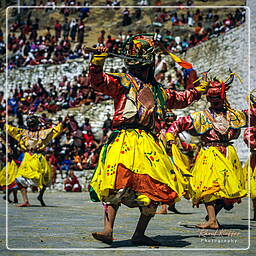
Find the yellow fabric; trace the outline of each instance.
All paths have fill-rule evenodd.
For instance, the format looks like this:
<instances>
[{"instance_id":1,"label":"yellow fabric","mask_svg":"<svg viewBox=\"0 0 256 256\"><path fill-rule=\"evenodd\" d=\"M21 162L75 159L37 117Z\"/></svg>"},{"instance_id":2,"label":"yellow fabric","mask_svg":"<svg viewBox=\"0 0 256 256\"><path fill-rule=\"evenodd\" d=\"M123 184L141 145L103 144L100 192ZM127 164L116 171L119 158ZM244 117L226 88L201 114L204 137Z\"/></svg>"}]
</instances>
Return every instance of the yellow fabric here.
<instances>
[{"instance_id":1,"label":"yellow fabric","mask_svg":"<svg viewBox=\"0 0 256 256\"><path fill-rule=\"evenodd\" d=\"M195 112L190 115L193 121L193 125L198 134L203 134L208 130L213 129L213 127L211 122L204 111L197 111L199 112ZM237 129L245 126L247 121L246 120L246 116L243 111L237 110L232 110L232 113L231 111L227 111L226 119L229 121L230 125L229 127L232 128Z\"/></svg>"},{"instance_id":2,"label":"yellow fabric","mask_svg":"<svg viewBox=\"0 0 256 256\"><path fill-rule=\"evenodd\" d=\"M190 165L189 158L179 150L179 148L174 144L172 144L172 157L174 162L176 166L178 166L180 170L181 170L183 174L191 175L190 171L189 173Z\"/></svg>"},{"instance_id":3,"label":"yellow fabric","mask_svg":"<svg viewBox=\"0 0 256 256\"><path fill-rule=\"evenodd\" d=\"M108 55L108 53L103 53L99 54L94 54L92 59L91 62L92 64L96 65L103 66L106 58Z\"/></svg>"},{"instance_id":4,"label":"yellow fabric","mask_svg":"<svg viewBox=\"0 0 256 256\"><path fill-rule=\"evenodd\" d=\"M38 183L38 187L41 188L45 185L48 186L51 180L52 174L52 169L45 157L41 154L34 154L30 155L29 153L24 153L24 158L18 170L16 177L21 177L21 176L28 179L36 179Z\"/></svg>"},{"instance_id":5,"label":"yellow fabric","mask_svg":"<svg viewBox=\"0 0 256 256\"><path fill-rule=\"evenodd\" d=\"M247 192L243 183L243 180L238 179L243 175L242 172L241 164L233 164L240 162L236 153L232 146L228 146L228 156L227 158L220 153L217 148L213 147L209 147L208 149L201 149L198 156L195 164L191 171L193 176L191 179L192 194L193 200L196 203L200 201L209 202L221 198L232 199L239 198L245 196Z\"/></svg>"},{"instance_id":6,"label":"yellow fabric","mask_svg":"<svg viewBox=\"0 0 256 256\"><path fill-rule=\"evenodd\" d=\"M175 138L174 134L170 133L166 133L166 138L167 142L170 141L174 141L175 139Z\"/></svg>"},{"instance_id":7,"label":"yellow fabric","mask_svg":"<svg viewBox=\"0 0 256 256\"><path fill-rule=\"evenodd\" d=\"M152 135L147 133L144 130L132 129L121 130L113 143L109 144L107 150L107 156L103 164L102 159L104 148L101 152L98 165L90 184L93 188L100 200L104 197L107 197L110 189L114 189L118 164L121 164L133 172L139 174L146 174L154 179L167 185L175 191L181 197L184 193L184 187L187 183L184 179L180 172L172 163L164 148L162 143L157 144Z\"/></svg>"},{"instance_id":8,"label":"yellow fabric","mask_svg":"<svg viewBox=\"0 0 256 256\"><path fill-rule=\"evenodd\" d=\"M178 147L174 144L172 146L172 159L175 167L180 171L183 176L185 182L184 187L184 195L183 195L186 199L190 199L192 196L192 191L190 183L190 180L192 175L190 171L190 162L188 157L180 151Z\"/></svg>"},{"instance_id":9,"label":"yellow fabric","mask_svg":"<svg viewBox=\"0 0 256 256\"><path fill-rule=\"evenodd\" d=\"M209 84L209 82L202 80L200 83L200 85L195 87L196 90L200 92L205 92Z\"/></svg>"},{"instance_id":10,"label":"yellow fabric","mask_svg":"<svg viewBox=\"0 0 256 256\"><path fill-rule=\"evenodd\" d=\"M139 195L138 195L136 199L136 201L143 202L144 206L146 206L150 205L151 201L151 199L145 195L141 195L143 194Z\"/></svg>"},{"instance_id":11,"label":"yellow fabric","mask_svg":"<svg viewBox=\"0 0 256 256\"><path fill-rule=\"evenodd\" d=\"M13 161L7 163L7 173L8 171L7 177L7 181L6 178L6 166L4 166L0 172L0 186L7 186L13 183L15 180L18 168L14 160L11 160Z\"/></svg>"},{"instance_id":12,"label":"yellow fabric","mask_svg":"<svg viewBox=\"0 0 256 256\"><path fill-rule=\"evenodd\" d=\"M62 131L62 124L59 124L56 126L48 129L36 131L30 131L26 129L23 129L8 125L5 124L5 128L9 135L13 137L14 139L18 141L19 145L20 148L25 151L41 151L45 149L46 145L50 143L50 141L57 137Z\"/></svg>"},{"instance_id":13,"label":"yellow fabric","mask_svg":"<svg viewBox=\"0 0 256 256\"><path fill-rule=\"evenodd\" d=\"M250 165L249 166L249 161L247 160L244 166L244 173L246 189L248 191L249 189L248 185L249 183L248 178L248 174L250 177L250 197L254 199L255 197L256 199L256 166L253 171ZM248 173L249 170L249 175Z\"/></svg>"}]
</instances>

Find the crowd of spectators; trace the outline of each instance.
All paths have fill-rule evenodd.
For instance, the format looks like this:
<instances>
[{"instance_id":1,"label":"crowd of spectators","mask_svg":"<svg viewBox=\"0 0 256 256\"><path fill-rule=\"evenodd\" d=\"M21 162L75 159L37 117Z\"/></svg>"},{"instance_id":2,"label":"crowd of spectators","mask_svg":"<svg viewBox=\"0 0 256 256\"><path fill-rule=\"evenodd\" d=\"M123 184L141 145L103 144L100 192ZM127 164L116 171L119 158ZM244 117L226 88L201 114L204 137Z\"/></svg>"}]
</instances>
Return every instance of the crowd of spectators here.
<instances>
[{"instance_id":1,"label":"crowd of spectators","mask_svg":"<svg viewBox=\"0 0 256 256\"><path fill-rule=\"evenodd\" d=\"M87 6L91 3L87 1L83 2L84 8L68 8L67 6L80 5L80 2L72 1L62 1L62 5L67 7L58 10L64 17L64 21L55 20L54 24L42 30L42 26L43 21L38 18L32 19L32 10L28 9L22 9L22 15L27 19L21 18L21 14L17 15L15 22L11 24L8 36L7 46L4 43L3 32L0 28L0 55L5 53L7 47L9 59L7 64L9 69L30 65L47 64L61 64L72 59L84 57L82 50L86 29L84 19L89 16L91 10ZM179 54L187 51L186 50L212 38L216 37L245 22L245 9L239 8L232 12L226 14L218 15L218 11L210 9L184 9L180 10L174 9L157 8L152 10L152 26L146 30L151 31L155 31L161 35L163 41L168 49ZM135 24L142 19L145 13L139 8L135 8L132 11L127 8L123 9L119 9L120 1L107 1L105 4L113 6L117 13L122 13L120 24L121 25L119 34L115 38L112 34L105 35L105 30L102 31L97 43L105 46L114 52L120 52L124 41L137 31L121 32L123 27ZM0 58L0 72L5 70L5 58ZM54 2L55 1L42 1L38 4L44 6ZM144 5L148 5L148 1L137 1L137 4ZM182 28L183 34L179 33L175 27ZM187 5L192 5L194 1L187 1ZM167 29L171 22L173 29ZM48 11L47 7L44 11Z\"/></svg>"},{"instance_id":2,"label":"crowd of spectators","mask_svg":"<svg viewBox=\"0 0 256 256\"><path fill-rule=\"evenodd\" d=\"M3 32L0 28L0 55L5 53L7 46L8 52L8 68L11 69L28 65L49 64L60 64L65 62L68 60L82 57L82 51L81 47L84 42L85 28L84 19L89 16L88 0L83 2L83 8L69 8L70 6L81 5L81 2L69 0L71 1L62 1L62 6L67 8L56 9L54 8L45 8L44 12L52 11L61 13L64 17L64 21L55 20L55 22L52 26L44 27L45 32L42 34L43 19L36 18L32 19L32 12L34 17L39 17L33 12L39 12L43 11L39 9L30 9L26 8L14 9L12 15L16 17L15 22L10 25L7 41L7 45L5 45L3 38ZM57 5L57 1L32 1L32 3L26 3L26 0L23 5L30 5L32 6L36 4L39 6L53 6ZM4 62L2 58L0 62L0 71L4 71ZM72 14L72 18L68 18Z\"/></svg>"},{"instance_id":3,"label":"crowd of spectators","mask_svg":"<svg viewBox=\"0 0 256 256\"><path fill-rule=\"evenodd\" d=\"M199 9L193 10L187 10L186 13L180 14L176 11L167 10L163 8L155 9L155 15L152 23L153 29L161 37L162 41L170 51L178 53L184 53L190 48L195 46L210 39L218 36L244 23L246 14L245 9L241 8L236 9L234 13L229 13L223 16L225 17L213 13L213 9L208 9L206 12ZM123 42L133 34L130 29L127 34L120 31L116 38L109 34L110 35L105 36L106 31L102 30L98 40L98 45L105 45L111 52L120 52ZM129 9L125 8L123 12L122 26L127 26L134 23L134 20L140 20L142 17L141 9L136 9L132 19ZM173 29L169 29L164 25L168 22L171 23ZM183 29L182 36L177 30L177 28ZM152 28L148 29L152 31Z\"/></svg>"},{"instance_id":4,"label":"crowd of spectators","mask_svg":"<svg viewBox=\"0 0 256 256\"><path fill-rule=\"evenodd\" d=\"M17 116L19 125L23 125L22 115L32 113L39 112L44 112L55 113L61 110L80 106L81 105L93 103L97 103L104 100L109 99L109 97L103 94L92 89L88 83L88 79L87 75L84 71L82 75L74 76L73 81L69 81L66 76L63 77L58 86L55 86L52 82L47 85L43 84L43 80L39 77L37 83L31 84L29 81L26 89L23 89L21 84L18 84L14 90L10 90L7 105L8 105L8 115ZM6 105L6 103L3 101L0 106L4 109Z\"/></svg>"},{"instance_id":5,"label":"crowd of spectators","mask_svg":"<svg viewBox=\"0 0 256 256\"><path fill-rule=\"evenodd\" d=\"M167 12L166 9L161 9L155 16L153 23L154 27L158 27L157 30L161 32L163 42L165 43L168 49L172 51L181 53L186 51L186 50L212 38L217 37L238 26L245 22L246 10L243 8L237 8L234 13L229 13L223 16L217 15L219 14L214 14L212 8L205 11L198 9L194 11L189 9L185 13L181 14L175 11L171 12ZM187 36L183 36L176 35L169 30L166 29L164 25L167 22L171 22L173 28L180 27L187 28L188 33L182 32Z\"/></svg>"}]
</instances>

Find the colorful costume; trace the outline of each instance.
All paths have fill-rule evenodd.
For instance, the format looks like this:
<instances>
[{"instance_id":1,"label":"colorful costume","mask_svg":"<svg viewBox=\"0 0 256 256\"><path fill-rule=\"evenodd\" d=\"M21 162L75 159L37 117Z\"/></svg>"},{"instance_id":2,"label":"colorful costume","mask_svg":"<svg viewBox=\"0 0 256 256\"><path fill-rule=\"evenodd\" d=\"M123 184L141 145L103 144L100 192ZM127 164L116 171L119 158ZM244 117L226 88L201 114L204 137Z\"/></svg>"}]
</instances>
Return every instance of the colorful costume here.
<instances>
[{"instance_id":1,"label":"colorful costume","mask_svg":"<svg viewBox=\"0 0 256 256\"><path fill-rule=\"evenodd\" d=\"M7 169L5 165L0 171L0 190L11 189L17 188L17 184L15 179L17 174L18 168L18 167L14 160L10 160L12 161L8 161L7 165ZM7 176L7 180L6 177L6 168L8 171Z\"/></svg>"},{"instance_id":2,"label":"colorful costume","mask_svg":"<svg viewBox=\"0 0 256 256\"><path fill-rule=\"evenodd\" d=\"M248 181L248 172L249 170L250 180L250 196L253 200L254 199L256 198L256 128L254 127L249 127L251 128L247 128L244 132L244 140L246 144L250 147L251 154L250 155L250 159L245 163L244 170L245 177L246 181ZM247 182L245 183L248 184Z\"/></svg>"},{"instance_id":3,"label":"colorful costume","mask_svg":"<svg viewBox=\"0 0 256 256\"><path fill-rule=\"evenodd\" d=\"M24 157L18 170L16 177L16 181L24 187L28 187L30 185L34 185L39 187L40 189L44 186L48 186L51 184L52 172L51 167L42 153L48 143L56 137L62 132L62 128L61 124L60 124L52 128L43 130L36 131L32 131L25 129L17 128L13 126L9 125L5 125L5 128L9 135L13 137L19 144L20 149L25 152Z\"/></svg>"},{"instance_id":4,"label":"colorful costume","mask_svg":"<svg viewBox=\"0 0 256 256\"><path fill-rule=\"evenodd\" d=\"M153 202L161 202L167 204L172 204L177 197L183 195L184 191L184 180L181 174L176 170L167 154L163 145L155 135L157 131L155 130L157 115L163 115L166 107L171 108L184 108L194 101L200 99L200 94L198 90L194 89L183 92L162 89L159 84L144 83L136 77L131 74L125 74L121 73L109 74L103 73L102 66L91 64L89 73L91 84L95 90L99 91L114 98L115 112L113 119L113 127L114 131L101 152L99 162L91 182L91 196L93 200L102 200L113 204L122 202L131 207L142 205L149 205Z\"/></svg>"},{"instance_id":5,"label":"colorful costume","mask_svg":"<svg viewBox=\"0 0 256 256\"><path fill-rule=\"evenodd\" d=\"M209 202L220 198L231 199L241 198L246 195L245 182L243 174L242 166L231 141L238 138L242 127L246 126L247 122L246 116L247 111L242 111L236 110L232 112L228 110L222 116L222 113L218 114L209 110L196 112L189 116L180 118L172 124L168 131L176 136L179 133L185 130L189 132L191 135L200 136L202 144L201 149L196 159L195 165L192 169L192 174L191 183L193 191L193 200L196 201Z\"/></svg>"}]
</instances>

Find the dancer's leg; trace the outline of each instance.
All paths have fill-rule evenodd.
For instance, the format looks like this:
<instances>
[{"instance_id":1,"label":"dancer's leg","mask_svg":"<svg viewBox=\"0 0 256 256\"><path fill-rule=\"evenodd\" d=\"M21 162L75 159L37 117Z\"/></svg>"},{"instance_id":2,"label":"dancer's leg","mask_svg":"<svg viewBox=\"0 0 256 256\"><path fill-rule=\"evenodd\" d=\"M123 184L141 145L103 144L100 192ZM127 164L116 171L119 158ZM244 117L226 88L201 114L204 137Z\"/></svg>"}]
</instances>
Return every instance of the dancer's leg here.
<instances>
[{"instance_id":1,"label":"dancer's leg","mask_svg":"<svg viewBox=\"0 0 256 256\"><path fill-rule=\"evenodd\" d=\"M132 243L136 244L137 245L151 245L156 246L161 244L159 242L154 240L149 237L146 236L145 233L147 227L151 219L154 215L151 214L147 215L143 214L143 211L141 210L141 214L138 222L134 233L132 237ZM155 206L153 210L157 210ZM141 209L143 208L139 208Z\"/></svg>"},{"instance_id":2,"label":"dancer's leg","mask_svg":"<svg viewBox=\"0 0 256 256\"><path fill-rule=\"evenodd\" d=\"M43 200L43 196L46 189L46 187L44 184L42 189L40 189L39 196L36 198L40 201L41 205L42 206L46 206Z\"/></svg>"},{"instance_id":3,"label":"dancer's leg","mask_svg":"<svg viewBox=\"0 0 256 256\"><path fill-rule=\"evenodd\" d=\"M205 206L208 214L209 220L203 223L196 226L196 227L206 229L206 228L213 229L219 229L219 225L216 218L215 208L213 203L212 202L210 203L206 203Z\"/></svg>"},{"instance_id":4,"label":"dancer's leg","mask_svg":"<svg viewBox=\"0 0 256 256\"><path fill-rule=\"evenodd\" d=\"M110 205L107 207L107 211L104 212L104 227L102 232L96 232L92 233L93 237L98 240L108 244L111 244L113 241L113 228L116 215L117 212L119 207L118 205Z\"/></svg>"},{"instance_id":5,"label":"dancer's leg","mask_svg":"<svg viewBox=\"0 0 256 256\"><path fill-rule=\"evenodd\" d=\"M14 203L18 203L18 199L17 194L18 190L17 192L17 188L16 188L14 189L13 189Z\"/></svg>"},{"instance_id":6,"label":"dancer's leg","mask_svg":"<svg viewBox=\"0 0 256 256\"><path fill-rule=\"evenodd\" d=\"M217 216L219 212L223 209L224 205L224 201L223 199L219 199L215 201L215 206L214 204L215 212L216 216ZM209 220L208 214L205 218L205 220L209 221L207 220Z\"/></svg>"},{"instance_id":7,"label":"dancer's leg","mask_svg":"<svg viewBox=\"0 0 256 256\"><path fill-rule=\"evenodd\" d=\"M22 186L21 191L23 202L22 204L18 204L15 206L20 207L27 207L31 206L29 203L29 201L27 195L27 189L23 187Z\"/></svg>"}]
</instances>

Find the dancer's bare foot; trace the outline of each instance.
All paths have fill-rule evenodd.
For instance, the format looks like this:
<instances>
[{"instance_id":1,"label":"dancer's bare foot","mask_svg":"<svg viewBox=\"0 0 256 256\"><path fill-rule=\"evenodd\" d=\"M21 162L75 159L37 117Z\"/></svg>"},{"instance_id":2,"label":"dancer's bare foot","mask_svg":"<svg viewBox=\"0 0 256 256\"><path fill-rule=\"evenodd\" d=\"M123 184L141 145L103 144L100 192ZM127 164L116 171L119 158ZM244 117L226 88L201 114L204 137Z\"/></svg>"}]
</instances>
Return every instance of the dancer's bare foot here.
<instances>
[{"instance_id":1,"label":"dancer's bare foot","mask_svg":"<svg viewBox=\"0 0 256 256\"><path fill-rule=\"evenodd\" d=\"M218 220L216 220L218 225L219 225L219 228L223 228L222 227ZM208 214L205 218L206 221L210 221L209 220Z\"/></svg>"},{"instance_id":2,"label":"dancer's bare foot","mask_svg":"<svg viewBox=\"0 0 256 256\"><path fill-rule=\"evenodd\" d=\"M158 214L167 214L167 205L163 204L161 209L157 212L155 213Z\"/></svg>"},{"instance_id":3,"label":"dancer's bare foot","mask_svg":"<svg viewBox=\"0 0 256 256\"><path fill-rule=\"evenodd\" d=\"M18 204L15 206L20 207L31 207L31 206L27 201L26 203Z\"/></svg>"},{"instance_id":4,"label":"dancer's bare foot","mask_svg":"<svg viewBox=\"0 0 256 256\"><path fill-rule=\"evenodd\" d=\"M113 243L113 240L112 233L97 232L93 232L95 233L92 233L92 235L95 239L107 244L109 244L109 245Z\"/></svg>"},{"instance_id":5,"label":"dancer's bare foot","mask_svg":"<svg viewBox=\"0 0 256 256\"><path fill-rule=\"evenodd\" d=\"M153 246L157 246L161 245L161 243L155 240L151 239L151 238L144 235L140 236L134 236L132 237L131 242L135 245L142 245Z\"/></svg>"},{"instance_id":6,"label":"dancer's bare foot","mask_svg":"<svg viewBox=\"0 0 256 256\"><path fill-rule=\"evenodd\" d=\"M201 224L196 225L197 228L204 229L215 229L215 230L220 228L220 224L219 226L217 219L216 221L208 221Z\"/></svg>"},{"instance_id":7,"label":"dancer's bare foot","mask_svg":"<svg viewBox=\"0 0 256 256\"><path fill-rule=\"evenodd\" d=\"M167 210L165 210L161 209L160 211L156 212L156 214L167 214Z\"/></svg>"}]
</instances>

